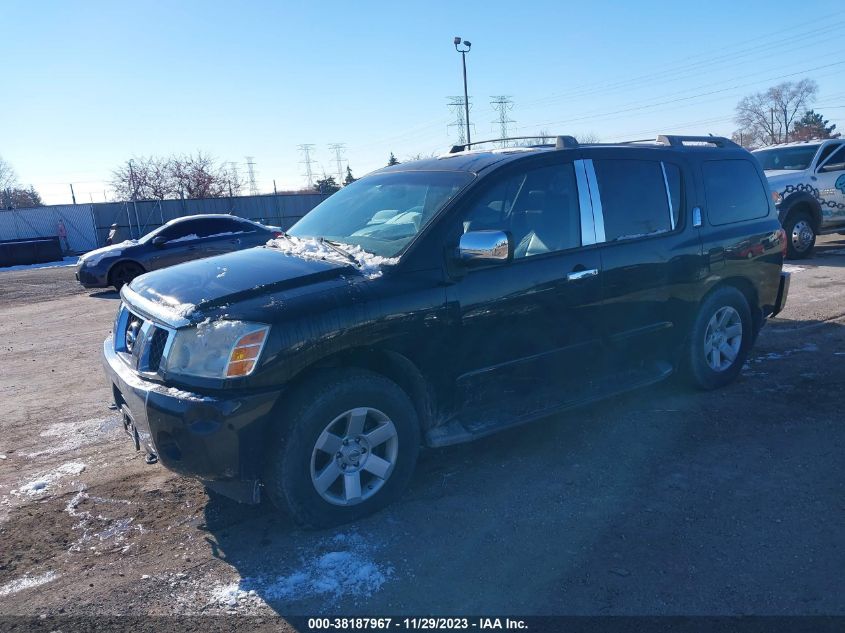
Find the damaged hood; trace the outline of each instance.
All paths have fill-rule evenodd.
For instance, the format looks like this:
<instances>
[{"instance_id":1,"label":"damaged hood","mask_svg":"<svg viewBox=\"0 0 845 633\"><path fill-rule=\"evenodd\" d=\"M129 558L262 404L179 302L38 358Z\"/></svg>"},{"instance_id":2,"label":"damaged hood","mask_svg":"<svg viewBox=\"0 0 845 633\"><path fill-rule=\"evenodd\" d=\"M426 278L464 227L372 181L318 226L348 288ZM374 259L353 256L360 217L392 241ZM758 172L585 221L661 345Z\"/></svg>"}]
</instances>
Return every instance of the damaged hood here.
<instances>
[{"instance_id":1,"label":"damaged hood","mask_svg":"<svg viewBox=\"0 0 845 633\"><path fill-rule=\"evenodd\" d=\"M259 247L214 257L192 261L142 275L132 281L124 299L131 304L133 297L139 297L148 308L151 302L162 312L184 319L199 311L250 299L263 293L283 291L358 273L353 265L330 260L301 257L265 247Z\"/></svg>"}]
</instances>

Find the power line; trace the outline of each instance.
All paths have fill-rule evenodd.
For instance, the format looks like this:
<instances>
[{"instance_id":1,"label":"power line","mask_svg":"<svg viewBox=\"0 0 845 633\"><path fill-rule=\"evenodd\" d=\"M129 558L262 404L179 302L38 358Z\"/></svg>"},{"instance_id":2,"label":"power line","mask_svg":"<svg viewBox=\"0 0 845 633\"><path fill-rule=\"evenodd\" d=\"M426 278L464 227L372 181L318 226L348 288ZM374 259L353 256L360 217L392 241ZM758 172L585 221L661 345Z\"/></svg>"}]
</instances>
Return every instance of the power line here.
<instances>
[{"instance_id":1,"label":"power line","mask_svg":"<svg viewBox=\"0 0 845 633\"><path fill-rule=\"evenodd\" d=\"M343 143L335 143L328 145L329 150L334 151L335 155L338 181L337 179L337 184L340 185L343 180L343 171L342 160L346 145Z\"/></svg>"},{"instance_id":2,"label":"power line","mask_svg":"<svg viewBox=\"0 0 845 633\"><path fill-rule=\"evenodd\" d=\"M508 112L512 110L514 106L513 101L509 95L499 95L497 96L491 96L490 104L499 115L497 120L491 121L494 125L498 123L499 127L499 138L506 139L509 137L508 128L509 123L515 123L515 121L508 116ZM507 147L507 141L502 139L500 147Z\"/></svg>"},{"instance_id":3,"label":"power line","mask_svg":"<svg viewBox=\"0 0 845 633\"><path fill-rule=\"evenodd\" d=\"M311 156L311 153L315 146L312 144L301 144L297 146L303 156L303 160L299 162L305 165L305 171L304 175L309 189L312 189L314 185L312 165L316 162Z\"/></svg>"}]
</instances>

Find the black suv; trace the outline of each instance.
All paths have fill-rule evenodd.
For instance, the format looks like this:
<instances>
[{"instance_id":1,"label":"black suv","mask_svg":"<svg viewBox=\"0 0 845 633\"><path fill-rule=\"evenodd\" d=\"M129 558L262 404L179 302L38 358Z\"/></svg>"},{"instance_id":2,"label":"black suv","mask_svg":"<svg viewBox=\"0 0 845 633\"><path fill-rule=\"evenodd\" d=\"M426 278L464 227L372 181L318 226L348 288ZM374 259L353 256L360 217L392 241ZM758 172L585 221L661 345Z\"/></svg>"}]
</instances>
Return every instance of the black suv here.
<instances>
[{"instance_id":1,"label":"black suv","mask_svg":"<svg viewBox=\"0 0 845 633\"><path fill-rule=\"evenodd\" d=\"M482 151L459 145L443 156L382 169L340 190L268 246L183 264L139 277L124 288L113 334L104 344L105 366L134 445L172 470L203 479L211 489L244 501L257 502L263 493L305 525L332 526L372 512L399 495L411 476L421 445L432 447L464 442L683 372L698 388L713 389L735 380L765 319L780 312L786 300L789 276L781 271L786 243L763 172L752 155L723 137L661 137L655 142L581 146L573 137L558 137L555 145Z\"/></svg>"}]
</instances>

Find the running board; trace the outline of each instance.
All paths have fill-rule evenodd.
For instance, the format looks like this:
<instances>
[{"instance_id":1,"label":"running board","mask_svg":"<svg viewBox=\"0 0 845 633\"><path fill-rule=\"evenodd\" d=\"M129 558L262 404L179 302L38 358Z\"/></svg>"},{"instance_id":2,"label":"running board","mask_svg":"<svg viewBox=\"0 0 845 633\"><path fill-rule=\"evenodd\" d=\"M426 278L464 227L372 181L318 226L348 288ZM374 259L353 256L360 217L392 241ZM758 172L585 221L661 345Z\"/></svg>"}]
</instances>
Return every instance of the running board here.
<instances>
[{"instance_id":1,"label":"running board","mask_svg":"<svg viewBox=\"0 0 845 633\"><path fill-rule=\"evenodd\" d=\"M434 448L469 442L503 430L519 426L572 409L583 406L620 394L663 381L673 373L672 365L667 362L656 362L647 366L630 370L620 374L614 374L594 382L579 398L556 405L550 406L504 420L496 420L494 410L490 410L491 416L480 415L477 420L465 421L458 416L425 432L425 442L427 446Z\"/></svg>"}]
</instances>

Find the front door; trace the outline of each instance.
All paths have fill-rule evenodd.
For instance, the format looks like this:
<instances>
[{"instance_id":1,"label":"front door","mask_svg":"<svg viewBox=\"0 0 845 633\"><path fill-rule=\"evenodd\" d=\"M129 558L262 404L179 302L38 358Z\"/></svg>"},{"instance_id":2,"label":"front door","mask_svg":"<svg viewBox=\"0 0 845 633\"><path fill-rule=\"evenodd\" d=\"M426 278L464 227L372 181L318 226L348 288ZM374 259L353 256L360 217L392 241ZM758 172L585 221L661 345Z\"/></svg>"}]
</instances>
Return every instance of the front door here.
<instances>
[{"instance_id":1,"label":"front door","mask_svg":"<svg viewBox=\"0 0 845 633\"><path fill-rule=\"evenodd\" d=\"M815 184L820 191L822 219L822 228L828 228L839 225L845 224L845 143L835 151L817 168Z\"/></svg>"},{"instance_id":2,"label":"front door","mask_svg":"<svg viewBox=\"0 0 845 633\"><path fill-rule=\"evenodd\" d=\"M596 248L591 206L583 186L579 194L578 180L584 181L574 162L548 159L523 162L492 178L465 206L456 223L456 233L478 230L501 230L510 235L513 251L512 261L480 268L460 268L446 290L449 310L457 323L455 341L457 365L454 369L464 424L474 431L490 430L520 417L530 416L582 397L601 361L601 334L596 316L600 297L600 259Z\"/></svg>"}]
</instances>

